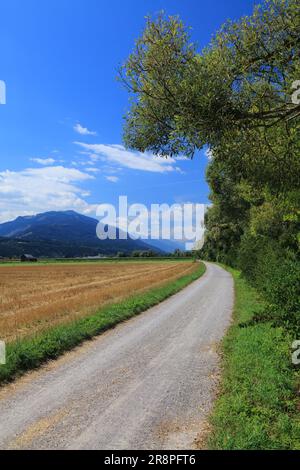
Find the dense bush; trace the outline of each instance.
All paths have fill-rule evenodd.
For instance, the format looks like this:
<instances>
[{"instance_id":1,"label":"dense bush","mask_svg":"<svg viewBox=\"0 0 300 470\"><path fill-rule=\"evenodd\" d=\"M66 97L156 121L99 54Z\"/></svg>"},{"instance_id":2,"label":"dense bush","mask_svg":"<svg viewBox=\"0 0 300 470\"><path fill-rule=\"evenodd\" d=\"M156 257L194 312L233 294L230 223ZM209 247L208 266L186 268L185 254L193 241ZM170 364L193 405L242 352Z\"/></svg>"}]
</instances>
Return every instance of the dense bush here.
<instances>
[{"instance_id":1,"label":"dense bush","mask_svg":"<svg viewBox=\"0 0 300 470\"><path fill-rule=\"evenodd\" d=\"M264 292L265 299L270 303L271 312L276 322L297 333L300 334L300 268L299 264L296 260L288 259L279 263L269 266L268 276L264 282L261 278L261 288Z\"/></svg>"},{"instance_id":2,"label":"dense bush","mask_svg":"<svg viewBox=\"0 0 300 470\"><path fill-rule=\"evenodd\" d=\"M239 253L239 266L247 280L261 292L269 305L268 313L273 320L278 324L300 334L300 264L295 254L285 250L276 242L265 237L259 236L252 236L248 234L242 238Z\"/></svg>"}]
</instances>

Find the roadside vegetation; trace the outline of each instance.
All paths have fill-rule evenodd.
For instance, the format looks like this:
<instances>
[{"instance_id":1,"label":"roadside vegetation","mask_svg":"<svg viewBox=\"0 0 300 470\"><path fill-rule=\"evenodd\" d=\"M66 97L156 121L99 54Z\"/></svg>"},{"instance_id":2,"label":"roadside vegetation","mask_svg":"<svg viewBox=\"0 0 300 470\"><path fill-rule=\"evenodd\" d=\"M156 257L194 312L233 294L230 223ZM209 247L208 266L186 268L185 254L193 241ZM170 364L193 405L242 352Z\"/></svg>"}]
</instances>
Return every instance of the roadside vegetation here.
<instances>
[{"instance_id":1,"label":"roadside vegetation","mask_svg":"<svg viewBox=\"0 0 300 470\"><path fill-rule=\"evenodd\" d=\"M70 350L84 341L90 339L118 323L138 314L155 305L174 294L204 274L206 266L202 263L196 262L185 264L185 269L171 277L168 269L168 276L155 287L145 289L141 292L128 296L128 292L133 292L134 288L127 290L127 295L117 302L109 304L84 317L71 320L49 328L44 331L19 340L9 342L7 346L7 364L0 366L0 384L10 381L25 372L39 366L50 359L54 359L66 351ZM184 262L179 264L183 266Z\"/></svg>"},{"instance_id":2,"label":"roadside vegetation","mask_svg":"<svg viewBox=\"0 0 300 470\"><path fill-rule=\"evenodd\" d=\"M210 422L212 431L208 439L208 448L215 449L237 450L242 449L300 449L300 422L298 389L300 385L300 374L292 364L291 355L291 344L294 338L285 331L283 327L275 326L269 321L257 322L256 318L264 314L266 303L254 288L250 286L240 272L233 269L229 269L234 278L236 295L233 323L222 344L223 367L223 376L220 393L215 405Z\"/></svg>"}]
</instances>

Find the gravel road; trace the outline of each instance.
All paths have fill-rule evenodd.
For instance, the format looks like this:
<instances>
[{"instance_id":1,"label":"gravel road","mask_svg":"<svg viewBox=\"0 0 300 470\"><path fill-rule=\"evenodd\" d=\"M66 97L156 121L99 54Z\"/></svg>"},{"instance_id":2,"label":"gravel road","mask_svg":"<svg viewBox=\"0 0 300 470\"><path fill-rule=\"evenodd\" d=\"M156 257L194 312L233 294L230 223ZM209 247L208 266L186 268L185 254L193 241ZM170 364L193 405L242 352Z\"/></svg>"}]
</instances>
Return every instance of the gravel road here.
<instances>
[{"instance_id":1,"label":"gravel road","mask_svg":"<svg viewBox=\"0 0 300 470\"><path fill-rule=\"evenodd\" d=\"M206 427L206 420L214 399L219 370L219 360L216 350L217 345L229 324L233 305L233 282L230 274L219 267L208 263L206 274L179 293L144 313L122 324L67 354L53 363L9 386L0 392L0 449L45 449L194 449Z\"/></svg>"}]
</instances>

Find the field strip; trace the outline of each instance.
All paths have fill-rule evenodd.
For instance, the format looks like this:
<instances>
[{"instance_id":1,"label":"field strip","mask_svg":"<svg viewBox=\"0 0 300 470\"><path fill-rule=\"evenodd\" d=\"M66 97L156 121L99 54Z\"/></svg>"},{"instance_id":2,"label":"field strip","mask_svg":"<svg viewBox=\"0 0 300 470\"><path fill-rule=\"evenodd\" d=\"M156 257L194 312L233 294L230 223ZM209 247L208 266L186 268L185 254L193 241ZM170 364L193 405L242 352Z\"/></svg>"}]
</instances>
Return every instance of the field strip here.
<instances>
[{"instance_id":1,"label":"field strip","mask_svg":"<svg viewBox=\"0 0 300 470\"><path fill-rule=\"evenodd\" d=\"M77 290L86 288L89 289L99 286L104 285L102 286L108 285L117 281L121 281L125 282L136 278L137 275L144 275L156 273L169 272L173 270L176 270L177 266L169 266L167 267L162 267L153 271L149 273L149 269L144 269L136 273L129 274L116 277L112 277L103 280L80 283L66 287L55 289L47 290L47 297L44 302L40 302L39 307L44 303L46 304L49 302L49 298L52 294L56 295L57 294L66 293L72 296L72 292ZM14 304L14 298L7 303L2 297L2 304L0 307L0 315L3 316L10 315L12 311L5 310L1 310L3 306L7 308L9 307L13 308ZM37 293L31 297L30 299L32 303L35 299L39 300L39 293L45 290L46 286L42 286L38 291L34 290ZM20 301L24 300L26 302L28 298L28 290L27 293L19 295L19 299ZM17 310L21 311L22 309Z\"/></svg>"}]
</instances>

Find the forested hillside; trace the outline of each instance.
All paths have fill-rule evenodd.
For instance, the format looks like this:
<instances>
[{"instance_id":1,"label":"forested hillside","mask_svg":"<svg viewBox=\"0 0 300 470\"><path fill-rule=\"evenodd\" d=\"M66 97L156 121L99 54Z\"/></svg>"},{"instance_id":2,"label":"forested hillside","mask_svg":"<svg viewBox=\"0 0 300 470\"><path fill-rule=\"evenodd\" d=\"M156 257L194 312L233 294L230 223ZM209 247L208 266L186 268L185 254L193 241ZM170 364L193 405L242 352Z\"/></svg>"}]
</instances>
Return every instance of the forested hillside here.
<instances>
[{"instance_id":1,"label":"forested hillside","mask_svg":"<svg viewBox=\"0 0 300 470\"><path fill-rule=\"evenodd\" d=\"M300 143L300 0L270 0L255 9L252 16L225 24L205 50L200 53L191 41L188 30L178 18L161 15L156 20L148 19L144 33L119 74L133 97L131 108L126 118L125 141L128 146L143 151L151 151L160 156L185 154L191 158L196 150L208 146L210 158L207 177L211 190L212 205L206 215L206 241L201 254L206 259L221 262L241 269L245 277L262 292L269 306L264 316L289 329L300 332L299 309L300 270L299 265Z\"/></svg>"}]
</instances>

